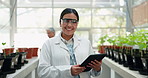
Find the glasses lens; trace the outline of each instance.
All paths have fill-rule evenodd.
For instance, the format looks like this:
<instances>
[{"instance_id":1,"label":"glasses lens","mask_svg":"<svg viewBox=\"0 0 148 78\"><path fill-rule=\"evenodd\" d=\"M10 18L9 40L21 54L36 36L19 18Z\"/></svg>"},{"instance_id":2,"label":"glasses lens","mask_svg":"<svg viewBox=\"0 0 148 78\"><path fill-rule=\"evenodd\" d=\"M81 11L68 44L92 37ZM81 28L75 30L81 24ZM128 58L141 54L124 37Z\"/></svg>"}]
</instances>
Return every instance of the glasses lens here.
<instances>
[{"instance_id":1,"label":"glasses lens","mask_svg":"<svg viewBox=\"0 0 148 78\"><path fill-rule=\"evenodd\" d=\"M76 19L72 19L71 22L73 23L77 23L78 21Z\"/></svg>"},{"instance_id":2,"label":"glasses lens","mask_svg":"<svg viewBox=\"0 0 148 78\"><path fill-rule=\"evenodd\" d=\"M68 22L72 23L76 23L79 22L75 19L69 19L63 18L65 19L62 19L64 23L70 23Z\"/></svg>"},{"instance_id":3,"label":"glasses lens","mask_svg":"<svg viewBox=\"0 0 148 78\"><path fill-rule=\"evenodd\" d=\"M62 19L64 23L67 23L69 21L66 19Z\"/></svg>"}]
</instances>

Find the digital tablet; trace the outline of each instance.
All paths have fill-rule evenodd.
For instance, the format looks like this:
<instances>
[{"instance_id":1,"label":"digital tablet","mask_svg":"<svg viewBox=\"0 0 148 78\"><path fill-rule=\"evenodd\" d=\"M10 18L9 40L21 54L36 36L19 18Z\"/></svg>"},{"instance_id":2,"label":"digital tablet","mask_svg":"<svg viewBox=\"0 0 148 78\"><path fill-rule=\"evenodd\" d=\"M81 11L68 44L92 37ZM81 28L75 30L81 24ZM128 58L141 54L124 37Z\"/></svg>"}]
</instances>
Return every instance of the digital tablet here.
<instances>
[{"instance_id":1,"label":"digital tablet","mask_svg":"<svg viewBox=\"0 0 148 78\"><path fill-rule=\"evenodd\" d=\"M86 66L90 64L87 63L92 63L90 62L96 60L100 61L107 55L105 54L92 54L94 55L89 55L87 58L80 66L85 66L87 68L82 72L90 71L92 69L89 67Z\"/></svg>"}]
</instances>

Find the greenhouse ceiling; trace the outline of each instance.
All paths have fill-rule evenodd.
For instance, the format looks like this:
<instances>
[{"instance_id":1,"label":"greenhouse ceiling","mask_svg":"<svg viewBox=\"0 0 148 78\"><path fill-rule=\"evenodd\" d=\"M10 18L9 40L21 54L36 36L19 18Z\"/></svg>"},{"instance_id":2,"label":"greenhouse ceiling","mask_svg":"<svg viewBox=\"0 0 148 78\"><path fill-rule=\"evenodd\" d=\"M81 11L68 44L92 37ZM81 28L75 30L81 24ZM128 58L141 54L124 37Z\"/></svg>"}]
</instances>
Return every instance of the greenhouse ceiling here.
<instances>
[{"instance_id":1,"label":"greenhouse ceiling","mask_svg":"<svg viewBox=\"0 0 148 78\"><path fill-rule=\"evenodd\" d=\"M76 7L81 8L81 7L84 8L88 8L86 7L90 8L88 7L97 8L120 8L125 6L125 4L124 0L0 0L0 4L3 4L1 5L0 6L4 5L8 7L9 7L9 1L17 1L17 7L20 8L34 7L38 8L42 7L40 8L46 7L44 8L48 7L52 7L56 8L63 7L73 7L78 8Z\"/></svg>"}]
</instances>

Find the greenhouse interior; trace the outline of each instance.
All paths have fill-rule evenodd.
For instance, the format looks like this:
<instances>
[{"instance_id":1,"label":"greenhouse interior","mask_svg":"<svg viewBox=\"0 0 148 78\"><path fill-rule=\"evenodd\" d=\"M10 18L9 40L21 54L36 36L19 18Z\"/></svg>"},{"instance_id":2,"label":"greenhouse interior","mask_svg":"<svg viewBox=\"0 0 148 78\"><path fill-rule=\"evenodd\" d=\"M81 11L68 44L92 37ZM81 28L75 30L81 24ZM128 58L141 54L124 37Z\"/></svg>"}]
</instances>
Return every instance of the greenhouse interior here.
<instances>
[{"instance_id":1,"label":"greenhouse interior","mask_svg":"<svg viewBox=\"0 0 148 78\"><path fill-rule=\"evenodd\" d=\"M0 78L148 78L148 0L0 0ZM51 38L50 35L54 35Z\"/></svg>"}]
</instances>

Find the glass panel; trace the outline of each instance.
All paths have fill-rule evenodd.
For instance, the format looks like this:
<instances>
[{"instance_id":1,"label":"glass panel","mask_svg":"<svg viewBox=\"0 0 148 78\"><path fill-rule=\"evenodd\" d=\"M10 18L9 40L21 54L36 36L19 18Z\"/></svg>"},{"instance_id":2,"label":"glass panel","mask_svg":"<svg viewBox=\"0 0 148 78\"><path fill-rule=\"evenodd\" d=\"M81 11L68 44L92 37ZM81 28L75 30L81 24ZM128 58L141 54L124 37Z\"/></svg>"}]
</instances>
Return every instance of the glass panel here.
<instances>
[{"instance_id":1,"label":"glass panel","mask_svg":"<svg viewBox=\"0 0 148 78\"><path fill-rule=\"evenodd\" d=\"M54 2L90 2L92 0L54 0Z\"/></svg>"},{"instance_id":2,"label":"glass panel","mask_svg":"<svg viewBox=\"0 0 148 78\"><path fill-rule=\"evenodd\" d=\"M0 8L3 7L10 7L10 0L1 0L0 3Z\"/></svg>"},{"instance_id":3,"label":"glass panel","mask_svg":"<svg viewBox=\"0 0 148 78\"><path fill-rule=\"evenodd\" d=\"M4 27L8 26L10 22L10 12L9 8L0 8L0 27ZM2 28L0 28L1 31ZM4 17L5 17L5 18L4 19Z\"/></svg>"},{"instance_id":4,"label":"glass panel","mask_svg":"<svg viewBox=\"0 0 148 78\"><path fill-rule=\"evenodd\" d=\"M17 29L17 33L32 33L30 34L35 33L46 33L46 29L44 28L40 28L36 27L34 28L25 28Z\"/></svg>"},{"instance_id":5,"label":"glass panel","mask_svg":"<svg viewBox=\"0 0 148 78\"><path fill-rule=\"evenodd\" d=\"M131 0L133 1L133 5L138 5L147 0Z\"/></svg>"},{"instance_id":6,"label":"glass panel","mask_svg":"<svg viewBox=\"0 0 148 78\"><path fill-rule=\"evenodd\" d=\"M15 35L15 41L14 45L17 47L41 47L44 42L48 39L46 32L46 30L44 30L48 27L51 27L52 25L52 9L50 8L18 8L17 14L18 15L17 18L18 18L17 21L18 21L17 24L18 30L17 28L17 33Z\"/></svg>"},{"instance_id":7,"label":"glass panel","mask_svg":"<svg viewBox=\"0 0 148 78\"><path fill-rule=\"evenodd\" d=\"M118 0L94 0L97 2L116 2L120 0Z\"/></svg>"},{"instance_id":8,"label":"glass panel","mask_svg":"<svg viewBox=\"0 0 148 78\"><path fill-rule=\"evenodd\" d=\"M60 28L60 26L59 21L61 12L66 8L54 8L53 14L53 18L54 22L53 20L54 24L54 27L59 28Z\"/></svg>"},{"instance_id":9,"label":"glass panel","mask_svg":"<svg viewBox=\"0 0 148 78\"><path fill-rule=\"evenodd\" d=\"M11 20L10 15L10 9L7 7L10 7L9 2L11 0L1 0L0 3L0 53L1 53L3 48L11 47L10 46L10 20L11 22L10 18ZM2 45L2 43L7 43L4 45Z\"/></svg>"},{"instance_id":10,"label":"glass panel","mask_svg":"<svg viewBox=\"0 0 148 78\"><path fill-rule=\"evenodd\" d=\"M93 19L93 27L121 27L119 26L124 27L125 27L125 23L126 23L124 18L122 17L108 16L95 16ZM110 20L111 20L111 21L110 22Z\"/></svg>"},{"instance_id":11,"label":"glass panel","mask_svg":"<svg viewBox=\"0 0 148 78\"><path fill-rule=\"evenodd\" d=\"M92 19L93 23L92 21L93 27L121 27L119 26L124 27L125 27L125 22L126 24L124 13L123 12L119 12L121 11L117 9L113 9L109 8L111 9L93 9L93 15ZM123 15L120 15L121 14Z\"/></svg>"},{"instance_id":12,"label":"glass panel","mask_svg":"<svg viewBox=\"0 0 148 78\"><path fill-rule=\"evenodd\" d=\"M18 8L17 15L17 22L18 20L17 25L19 28L25 28L26 27L30 28L35 27L43 28L47 27L52 26L52 12L51 8Z\"/></svg>"},{"instance_id":13,"label":"glass panel","mask_svg":"<svg viewBox=\"0 0 148 78\"><path fill-rule=\"evenodd\" d=\"M54 0L54 7L75 7L73 8L80 7L91 7L91 0Z\"/></svg>"},{"instance_id":14,"label":"glass panel","mask_svg":"<svg viewBox=\"0 0 148 78\"><path fill-rule=\"evenodd\" d=\"M117 16L125 16L126 12L124 8L96 8L98 9L94 8L93 11L93 15L103 15L112 16L110 15Z\"/></svg>"},{"instance_id":15,"label":"glass panel","mask_svg":"<svg viewBox=\"0 0 148 78\"><path fill-rule=\"evenodd\" d=\"M30 5L34 5L38 6L44 4L44 5L47 4L50 6L51 5L51 1L53 0L17 0L18 7L19 6L25 6ZM23 5L26 4L28 5Z\"/></svg>"},{"instance_id":16,"label":"glass panel","mask_svg":"<svg viewBox=\"0 0 148 78\"><path fill-rule=\"evenodd\" d=\"M118 8L125 5L124 2L124 0L93 0L93 2L92 2L94 7L103 7L101 8L107 7L105 8L112 7L118 7Z\"/></svg>"},{"instance_id":17,"label":"glass panel","mask_svg":"<svg viewBox=\"0 0 148 78\"><path fill-rule=\"evenodd\" d=\"M14 39L15 40L14 45L16 47L40 47L41 48L43 44L48 38L48 37L45 30L43 29L18 29L18 32L20 33L16 33ZM26 31L28 32L25 32Z\"/></svg>"},{"instance_id":18,"label":"glass panel","mask_svg":"<svg viewBox=\"0 0 148 78\"><path fill-rule=\"evenodd\" d=\"M78 10L79 17L79 21L78 28L86 28L91 27L91 9L89 8L76 8L77 12Z\"/></svg>"},{"instance_id":19,"label":"glass panel","mask_svg":"<svg viewBox=\"0 0 148 78\"><path fill-rule=\"evenodd\" d=\"M46 30L44 30L48 27L51 27L52 25L52 12L51 8L18 8L17 14L17 16L18 14L17 19L18 17L17 22L18 20L17 24L18 30L17 28L17 33L15 35L15 42L14 44L17 48L18 46L21 47L41 47L44 42L48 39L46 32Z\"/></svg>"}]
</instances>

